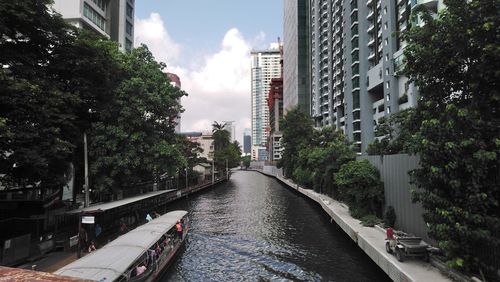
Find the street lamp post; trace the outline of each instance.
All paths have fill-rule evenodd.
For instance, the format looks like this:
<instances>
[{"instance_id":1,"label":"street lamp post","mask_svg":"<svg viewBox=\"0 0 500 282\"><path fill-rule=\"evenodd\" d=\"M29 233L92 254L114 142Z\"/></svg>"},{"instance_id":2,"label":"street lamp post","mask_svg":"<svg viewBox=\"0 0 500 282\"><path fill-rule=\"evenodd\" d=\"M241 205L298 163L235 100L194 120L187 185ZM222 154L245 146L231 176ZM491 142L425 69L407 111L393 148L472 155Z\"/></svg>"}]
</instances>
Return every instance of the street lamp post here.
<instances>
[{"instance_id":1,"label":"street lamp post","mask_svg":"<svg viewBox=\"0 0 500 282\"><path fill-rule=\"evenodd\" d=\"M83 136L84 138L84 182L85 180L84 188L85 192L84 207L88 207L89 205L89 188L88 169L88 162L87 143L87 135L85 131Z\"/></svg>"}]
</instances>

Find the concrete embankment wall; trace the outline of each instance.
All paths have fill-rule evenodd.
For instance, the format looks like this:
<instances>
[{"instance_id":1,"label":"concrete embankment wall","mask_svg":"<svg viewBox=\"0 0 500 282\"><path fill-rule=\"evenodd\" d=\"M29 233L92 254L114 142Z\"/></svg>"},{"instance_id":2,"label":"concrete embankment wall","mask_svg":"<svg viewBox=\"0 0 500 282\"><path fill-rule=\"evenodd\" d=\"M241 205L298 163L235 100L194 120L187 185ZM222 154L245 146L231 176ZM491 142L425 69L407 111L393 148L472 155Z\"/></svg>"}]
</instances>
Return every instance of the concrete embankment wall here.
<instances>
[{"instance_id":1,"label":"concrete embankment wall","mask_svg":"<svg viewBox=\"0 0 500 282\"><path fill-rule=\"evenodd\" d=\"M400 282L415 281L452 281L439 272L439 270L424 262L419 260L408 261L404 263L399 263L393 255L386 253L384 240L385 236L384 230L376 227L363 227L358 220L351 217L347 206L330 198L325 195L317 193L310 189L305 189L294 183L288 179L282 177L278 170L268 168L257 171L265 175L275 178L283 184L319 204L322 208L330 217L370 258L394 281Z\"/></svg>"}]
</instances>

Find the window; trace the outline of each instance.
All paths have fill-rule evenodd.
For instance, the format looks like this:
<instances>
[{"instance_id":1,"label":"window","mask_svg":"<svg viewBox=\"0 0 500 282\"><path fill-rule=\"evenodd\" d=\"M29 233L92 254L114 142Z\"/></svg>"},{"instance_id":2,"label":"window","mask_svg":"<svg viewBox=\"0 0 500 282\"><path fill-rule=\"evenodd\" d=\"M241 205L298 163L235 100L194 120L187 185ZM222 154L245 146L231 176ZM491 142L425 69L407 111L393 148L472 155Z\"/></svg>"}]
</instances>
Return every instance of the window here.
<instances>
[{"instance_id":1,"label":"window","mask_svg":"<svg viewBox=\"0 0 500 282\"><path fill-rule=\"evenodd\" d=\"M388 106L387 109L387 114L390 114L391 112L390 106Z\"/></svg>"},{"instance_id":2,"label":"window","mask_svg":"<svg viewBox=\"0 0 500 282\"><path fill-rule=\"evenodd\" d=\"M133 27L131 23L128 21L126 21L126 33L131 36L132 36L133 31Z\"/></svg>"},{"instance_id":3,"label":"window","mask_svg":"<svg viewBox=\"0 0 500 282\"><path fill-rule=\"evenodd\" d=\"M357 22L358 17L357 12L356 10L351 16L351 24L355 22Z\"/></svg>"},{"instance_id":4,"label":"window","mask_svg":"<svg viewBox=\"0 0 500 282\"><path fill-rule=\"evenodd\" d=\"M92 0L92 2L96 4L101 10L105 11L106 6L104 5L106 4L104 0Z\"/></svg>"},{"instance_id":5,"label":"window","mask_svg":"<svg viewBox=\"0 0 500 282\"><path fill-rule=\"evenodd\" d=\"M384 41L384 45L387 46L388 45L388 41L387 37Z\"/></svg>"},{"instance_id":6,"label":"window","mask_svg":"<svg viewBox=\"0 0 500 282\"><path fill-rule=\"evenodd\" d=\"M351 32L352 35L357 35L358 33L358 25L356 25L352 27Z\"/></svg>"},{"instance_id":7,"label":"window","mask_svg":"<svg viewBox=\"0 0 500 282\"><path fill-rule=\"evenodd\" d=\"M358 88L359 88L359 77L356 77L352 79L352 85L353 89Z\"/></svg>"},{"instance_id":8,"label":"window","mask_svg":"<svg viewBox=\"0 0 500 282\"><path fill-rule=\"evenodd\" d=\"M353 112L353 120L359 120L360 118L360 111L357 111Z\"/></svg>"},{"instance_id":9,"label":"window","mask_svg":"<svg viewBox=\"0 0 500 282\"><path fill-rule=\"evenodd\" d=\"M356 75L359 74L359 64L355 64L352 68L352 75Z\"/></svg>"},{"instance_id":10,"label":"window","mask_svg":"<svg viewBox=\"0 0 500 282\"><path fill-rule=\"evenodd\" d=\"M128 39L126 39L125 44L125 50L130 51L132 48L132 42Z\"/></svg>"},{"instance_id":11,"label":"window","mask_svg":"<svg viewBox=\"0 0 500 282\"><path fill-rule=\"evenodd\" d=\"M355 90L357 91L353 91L352 96L353 94L353 109L361 108L360 107L359 94L359 90Z\"/></svg>"},{"instance_id":12,"label":"window","mask_svg":"<svg viewBox=\"0 0 500 282\"><path fill-rule=\"evenodd\" d=\"M386 100L389 101L390 101L390 94L387 94L386 96Z\"/></svg>"},{"instance_id":13,"label":"window","mask_svg":"<svg viewBox=\"0 0 500 282\"><path fill-rule=\"evenodd\" d=\"M131 6L128 4L127 3L126 12L127 16L131 18L133 18L133 10L132 6Z\"/></svg>"},{"instance_id":14,"label":"window","mask_svg":"<svg viewBox=\"0 0 500 282\"><path fill-rule=\"evenodd\" d=\"M384 29L387 30L388 28L388 24L386 21L384 24Z\"/></svg>"},{"instance_id":15,"label":"window","mask_svg":"<svg viewBox=\"0 0 500 282\"><path fill-rule=\"evenodd\" d=\"M86 3L84 3L84 16L97 26L102 30L104 31L105 29L105 19L99 14L91 7Z\"/></svg>"},{"instance_id":16,"label":"window","mask_svg":"<svg viewBox=\"0 0 500 282\"><path fill-rule=\"evenodd\" d=\"M361 141L361 133L359 132L355 133L353 133L353 138L355 142L357 142Z\"/></svg>"},{"instance_id":17,"label":"window","mask_svg":"<svg viewBox=\"0 0 500 282\"><path fill-rule=\"evenodd\" d=\"M359 60L359 50L358 52L357 50L353 52L352 55L352 62L360 61Z\"/></svg>"},{"instance_id":18,"label":"window","mask_svg":"<svg viewBox=\"0 0 500 282\"><path fill-rule=\"evenodd\" d=\"M353 129L354 131L358 131L361 130L360 127L360 122L354 122L353 125Z\"/></svg>"},{"instance_id":19,"label":"window","mask_svg":"<svg viewBox=\"0 0 500 282\"><path fill-rule=\"evenodd\" d=\"M390 87L390 81L387 81L386 84L386 88L389 89Z\"/></svg>"},{"instance_id":20,"label":"window","mask_svg":"<svg viewBox=\"0 0 500 282\"><path fill-rule=\"evenodd\" d=\"M357 37L355 38L351 41L352 45L352 49L358 48L359 44L358 38Z\"/></svg>"},{"instance_id":21,"label":"window","mask_svg":"<svg viewBox=\"0 0 500 282\"><path fill-rule=\"evenodd\" d=\"M389 75L389 68L386 68L385 70L385 74L388 75Z\"/></svg>"}]
</instances>

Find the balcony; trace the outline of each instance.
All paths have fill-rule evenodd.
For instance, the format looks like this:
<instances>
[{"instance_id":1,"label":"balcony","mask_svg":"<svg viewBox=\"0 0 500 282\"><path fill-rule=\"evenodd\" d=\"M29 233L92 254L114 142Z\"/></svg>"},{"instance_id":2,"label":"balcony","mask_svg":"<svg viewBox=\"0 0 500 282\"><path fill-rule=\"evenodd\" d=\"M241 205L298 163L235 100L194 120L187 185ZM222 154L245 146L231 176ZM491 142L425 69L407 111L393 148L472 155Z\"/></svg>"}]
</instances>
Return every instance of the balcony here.
<instances>
[{"instance_id":1,"label":"balcony","mask_svg":"<svg viewBox=\"0 0 500 282\"><path fill-rule=\"evenodd\" d=\"M374 15L374 11L372 10L371 9L367 16L367 20L371 20L372 19Z\"/></svg>"},{"instance_id":2,"label":"balcony","mask_svg":"<svg viewBox=\"0 0 500 282\"><path fill-rule=\"evenodd\" d=\"M375 25L372 23L370 23L370 25L367 30L368 33L370 33L374 31L374 29Z\"/></svg>"},{"instance_id":3,"label":"balcony","mask_svg":"<svg viewBox=\"0 0 500 282\"><path fill-rule=\"evenodd\" d=\"M374 47L373 46L375 42L375 38L371 38L368 43L369 48L370 47Z\"/></svg>"},{"instance_id":4,"label":"balcony","mask_svg":"<svg viewBox=\"0 0 500 282\"><path fill-rule=\"evenodd\" d=\"M375 52L371 51L368 57L368 60L372 60L375 59Z\"/></svg>"}]
</instances>

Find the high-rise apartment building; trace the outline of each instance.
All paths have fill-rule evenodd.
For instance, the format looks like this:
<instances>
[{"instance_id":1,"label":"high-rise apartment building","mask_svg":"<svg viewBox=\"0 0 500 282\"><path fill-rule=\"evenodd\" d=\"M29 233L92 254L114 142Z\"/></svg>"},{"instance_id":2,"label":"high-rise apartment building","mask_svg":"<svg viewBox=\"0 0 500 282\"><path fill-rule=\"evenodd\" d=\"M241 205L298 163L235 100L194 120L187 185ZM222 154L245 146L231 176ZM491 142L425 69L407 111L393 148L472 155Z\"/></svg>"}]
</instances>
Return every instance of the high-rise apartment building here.
<instances>
[{"instance_id":1,"label":"high-rise apartment building","mask_svg":"<svg viewBox=\"0 0 500 282\"><path fill-rule=\"evenodd\" d=\"M225 130L229 133L230 141L230 142L234 142L236 139L236 125L235 121L223 121L224 125L225 123L224 130Z\"/></svg>"},{"instance_id":2,"label":"high-rise apartment building","mask_svg":"<svg viewBox=\"0 0 500 282\"><path fill-rule=\"evenodd\" d=\"M293 108L297 107L306 113L310 115L311 105L310 68L310 37L309 10L310 0L287 0L283 2L284 6L284 23L283 27L284 33L283 55L286 62L283 66L283 105L285 113Z\"/></svg>"},{"instance_id":3,"label":"high-rise apartment building","mask_svg":"<svg viewBox=\"0 0 500 282\"><path fill-rule=\"evenodd\" d=\"M249 155L251 152L251 130L250 128L246 128L244 129L243 138L243 151L244 155Z\"/></svg>"},{"instance_id":4,"label":"high-rise apartment building","mask_svg":"<svg viewBox=\"0 0 500 282\"><path fill-rule=\"evenodd\" d=\"M252 158L262 160L266 158L266 150L265 146L268 138L270 129L269 124L269 111L267 103L267 99L270 87L271 78L277 78L281 76L281 70L279 44L272 44L270 48L266 50L254 51L251 52L251 96L252 118Z\"/></svg>"},{"instance_id":5,"label":"high-rise apartment building","mask_svg":"<svg viewBox=\"0 0 500 282\"><path fill-rule=\"evenodd\" d=\"M112 40L118 42L121 50L129 50L133 47L134 37L134 0L55 0L53 6L56 11L61 14L64 19L77 27L91 30Z\"/></svg>"},{"instance_id":6,"label":"high-rise apartment building","mask_svg":"<svg viewBox=\"0 0 500 282\"><path fill-rule=\"evenodd\" d=\"M408 29L411 9L416 5L424 5L432 11L436 12L444 6L441 0L422 0L400 1L376 0L310 0L307 14L310 33L310 58L311 115L317 127L333 126L344 131L350 141L354 143L358 153L362 154L376 137L373 130L381 118L403 109L416 106L418 91L401 73L405 43L398 33ZM294 59L288 57L285 44L284 68L285 66L284 95L285 102L291 100L287 85L294 82L297 76L287 79L287 68L292 70L300 65ZM296 1L288 1L284 8L284 20L293 19L297 13L291 6ZM300 26L297 22L293 28L285 26L285 42L296 40L287 38L287 34L300 38L290 31ZM292 20L287 24L293 24Z\"/></svg>"}]
</instances>

